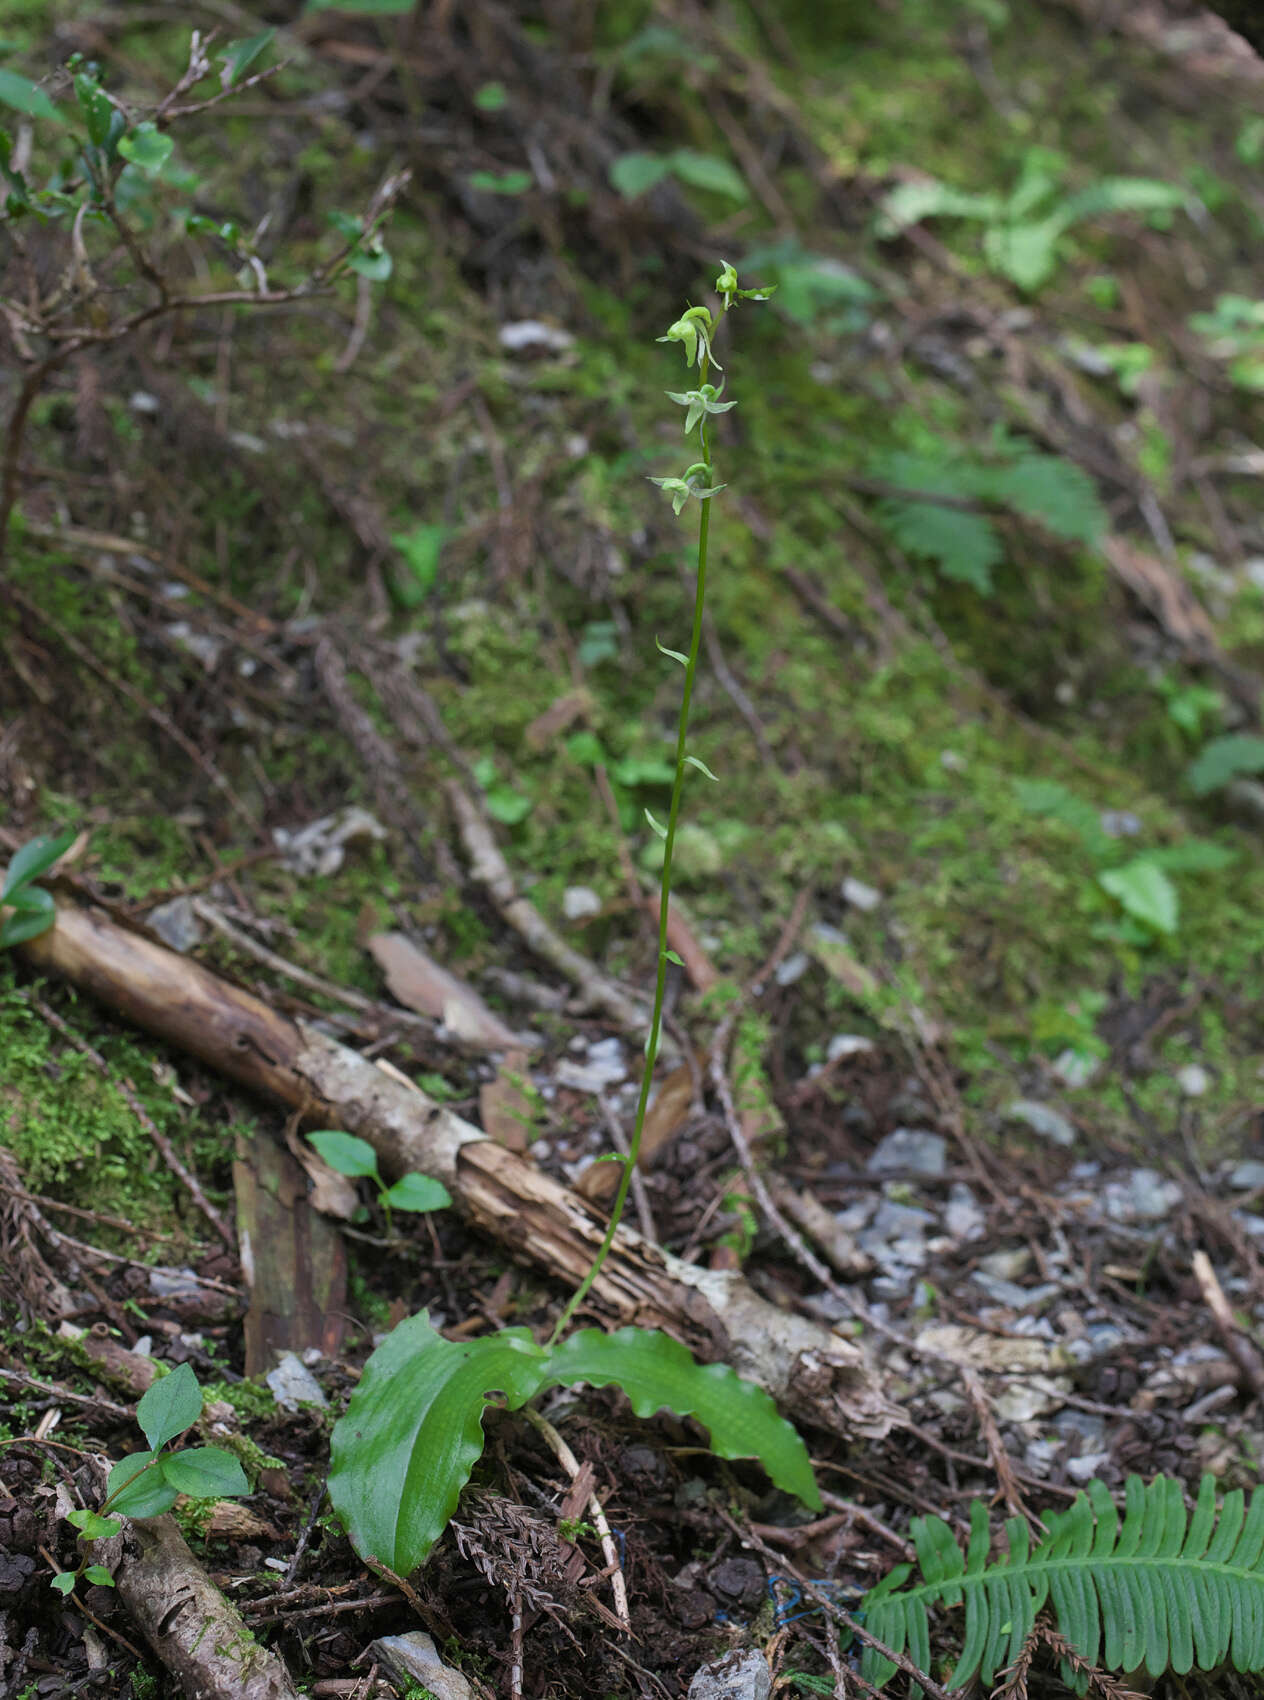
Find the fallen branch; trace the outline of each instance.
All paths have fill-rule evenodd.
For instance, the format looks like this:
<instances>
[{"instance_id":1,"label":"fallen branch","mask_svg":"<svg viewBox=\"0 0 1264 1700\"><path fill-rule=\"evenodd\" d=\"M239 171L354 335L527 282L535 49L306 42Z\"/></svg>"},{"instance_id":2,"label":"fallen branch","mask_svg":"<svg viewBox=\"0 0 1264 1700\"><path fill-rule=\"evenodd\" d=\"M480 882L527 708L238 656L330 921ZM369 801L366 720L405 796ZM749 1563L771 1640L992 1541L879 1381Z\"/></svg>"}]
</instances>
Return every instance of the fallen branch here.
<instances>
[{"instance_id":1,"label":"fallen branch","mask_svg":"<svg viewBox=\"0 0 1264 1700\"><path fill-rule=\"evenodd\" d=\"M19 948L31 964L96 996L116 1013L251 1088L302 1112L314 1125L343 1128L372 1143L385 1176L417 1171L444 1181L470 1225L496 1239L514 1255L573 1287L588 1271L604 1225L586 1201L421 1092L301 1020L287 1017L202 966L112 922L101 911L59 905L55 927ZM622 1228L589 1298L607 1320L666 1328L705 1361L723 1360L786 1404L791 1413L817 1426L881 1437L897 1417L858 1348L830 1328L782 1310L761 1298L738 1273L689 1266L630 1230Z\"/></svg>"},{"instance_id":2,"label":"fallen branch","mask_svg":"<svg viewBox=\"0 0 1264 1700\"><path fill-rule=\"evenodd\" d=\"M189 1700L299 1700L299 1693L278 1656L260 1644L234 1606L215 1588L196 1560L170 1514L154 1518L129 1520L120 1534L91 1544L92 1559L112 1570L119 1598L159 1659L171 1673ZM107 1472L105 1460L94 1460L90 1469L99 1490L104 1494Z\"/></svg>"}]
</instances>

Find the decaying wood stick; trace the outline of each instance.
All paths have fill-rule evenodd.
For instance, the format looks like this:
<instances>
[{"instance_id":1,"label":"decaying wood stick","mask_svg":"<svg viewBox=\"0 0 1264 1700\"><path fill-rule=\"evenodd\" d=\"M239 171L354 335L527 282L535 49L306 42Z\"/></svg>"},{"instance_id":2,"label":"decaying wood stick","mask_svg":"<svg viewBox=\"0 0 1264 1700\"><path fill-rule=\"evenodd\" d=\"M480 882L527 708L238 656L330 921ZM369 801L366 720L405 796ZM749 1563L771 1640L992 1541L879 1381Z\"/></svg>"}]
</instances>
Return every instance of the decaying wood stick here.
<instances>
[{"instance_id":1,"label":"decaying wood stick","mask_svg":"<svg viewBox=\"0 0 1264 1700\"><path fill-rule=\"evenodd\" d=\"M316 1126L340 1127L371 1142L388 1179L413 1170L443 1180L470 1224L565 1283L577 1284L588 1269L605 1227L584 1199L537 1169L528 1159L486 1140L479 1129L304 1021L284 1015L198 964L114 923L98 910L59 904L55 927L20 948L33 967L69 980L125 1018L247 1086L302 1111ZM664 1327L705 1360L722 1360L784 1402L793 1414L819 1426L877 1437L887 1433L895 1414L857 1346L826 1326L785 1312L761 1298L740 1274L687 1265L629 1229L621 1228L590 1300L610 1321Z\"/></svg>"},{"instance_id":2,"label":"decaying wood stick","mask_svg":"<svg viewBox=\"0 0 1264 1700\"><path fill-rule=\"evenodd\" d=\"M627 994L592 963L560 938L538 910L518 892L513 875L483 818L460 782L450 781L445 788L474 877L489 892L507 923L513 927L536 955L563 973L574 985L588 1008L603 1010L628 1031L640 1033L649 1025L649 1010Z\"/></svg>"},{"instance_id":3,"label":"decaying wood stick","mask_svg":"<svg viewBox=\"0 0 1264 1700\"><path fill-rule=\"evenodd\" d=\"M278 1656L258 1642L237 1610L211 1582L192 1553L172 1516L127 1520L121 1534L91 1544L92 1558L112 1570L120 1599L154 1651L179 1684L187 1700L299 1700L299 1693ZM104 1492L107 1470L105 1460L94 1460L91 1472L99 1489Z\"/></svg>"}]
</instances>

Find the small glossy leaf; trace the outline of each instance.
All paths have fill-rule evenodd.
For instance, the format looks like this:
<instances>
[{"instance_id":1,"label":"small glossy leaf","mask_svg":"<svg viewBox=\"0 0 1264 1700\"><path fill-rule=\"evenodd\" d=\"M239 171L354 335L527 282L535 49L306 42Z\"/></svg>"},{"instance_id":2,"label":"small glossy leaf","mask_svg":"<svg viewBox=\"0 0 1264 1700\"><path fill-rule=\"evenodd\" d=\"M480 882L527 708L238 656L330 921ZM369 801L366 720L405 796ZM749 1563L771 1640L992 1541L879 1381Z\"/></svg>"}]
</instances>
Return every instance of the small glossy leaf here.
<instances>
[{"instance_id":1,"label":"small glossy leaf","mask_svg":"<svg viewBox=\"0 0 1264 1700\"><path fill-rule=\"evenodd\" d=\"M349 1177L372 1177L378 1175L378 1160L373 1148L367 1141L343 1131L317 1131L306 1136L308 1141L330 1168Z\"/></svg>"},{"instance_id":2,"label":"small glossy leaf","mask_svg":"<svg viewBox=\"0 0 1264 1700\"><path fill-rule=\"evenodd\" d=\"M691 755L687 755L684 759L686 764L695 768L714 782L719 782L717 777L701 759Z\"/></svg>"},{"instance_id":3,"label":"small glossy leaf","mask_svg":"<svg viewBox=\"0 0 1264 1700\"><path fill-rule=\"evenodd\" d=\"M1117 900L1128 915L1159 932L1170 935L1176 932L1179 918L1179 901L1176 891L1166 873L1155 862L1144 856L1139 856L1120 868L1109 870L1099 876L1099 884Z\"/></svg>"},{"instance_id":4,"label":"small glossy leaf","mask_svg":"<svg viewBox=\"0 0 1264 1700\"><path fill-rule=\"evenodd\" d=\"M1240 733L1227 735L1211 740L1188 769L1188 781L1197 795L1206 796L1241 776L1256 774L1264 770L1264 736Z\"/></svg>"},{"instance_id":5,"label":"small glossy leaf","mask_svg":"<svg viewBox=\"0 0 1264 1700\"><path fill-rule=\"evenodd\" d=\"M660 824L647 807L643 810L646 820L653 832L661 839L665 841L667 836L667 829Z\"/></svg>"},{"instance_id":6,"label":"small glossy leaf","mask_svg":"<svg viewBox=\"0 0 1264 1700\"><path fill-rule=\"evenodd\" d=\"M0 68L0 104L34 117L50 118L61 121L62 116L42 88L27 78L6 68Z\"/></svg>"},{"instance_id":7,"label":"small glossy leaf","mask_svg":"<svg viewBox=\"0 0 1264 1700\"><path fill-rule=\"evenodd\" d=\"M151 1448L157 1450L190 1427L201 1414L203 1402L202 1393L191 1366L185 1362L153 1383L137 1404L136 1419Z\"/></svg>"},{"instance_id":8,"label":"small glossy leaf","mask_svg":"<svg viewBox=\"0 0 1264 1700\"><path fill-rule=\"evenodd\" d=\"M107 1500L111 1500L110 1509L128 1517L145 1518L159 1515L170 1509L178 1496L178 1490L165 1481L158 1469L153 1466L158 1455L153 1452L141 1452L128 1456L113 1466L107 1479Z\"/></svg>"},{"instance_id":9,"label":"small glossy leaf","mask_svg":"<svg viewBox=\"0 0 1264 1700\"><path fill-rule=\"evenodd\" d=\"M111 119L115 108L94 77L80 73L74 79L75 94L86 124L90 141L97 147L104 145L109 133Z\"/></svg>"},{"instance_id":10,"label":"small glossy leaf","mask_svg":"<svg viewBox=\"0 0 1264 1700\"><path fill-rule=\"evenodd\" d=\"M656 637L655 641L658 652L678 662L683 666L688 666L688 656L680 651L667 647Z\"/></svg>"},{"instance_id":11,"label":"small glossy leaf","mask_svg":"<svg viewBox=\"0 0 1264 1700\"><path fill-rule=\"evenodd\" d=\"M468 180L470 187L483 192L507 196L517 196L523 194L533 186L535 180L532 174L526 171L516 170L499 174L482 171L472 172Z\"/></svg>"},{"instance_id":12,"label":"small glossy leaf","mask_svg":"<svg viewBox=\"0 0 1264 1700\"><path fill-rule=\"evenodd\" d=\"M749 191L744 179L731 163L723 158L699 153L689 149L678 149L670 155L670 165L674 174L689 186L739 202L749 201Z\"/></svg>"},{"instance_id":13,"label":"small glossy leaf","mask_svg":"<svg viewBox=\"0 0 1264 1700\"><path fill-rule=\"evenodd\" d=\"M50 1586L60 1593L67 1596L73 1592L76 1581L76 1575L72 1572L59 1572L51 1578Z\"/></svg>"},{"instance_id":14,"label":"small glossy leaf","mask_svg":"<svg viewBox=\"0 0 1264 1700\"><path fill-rule=\"evenodd\" d=\"M115 1587L115 1581L113 1575L105 1566L93 1564L86 1567L82 1573L85 1580L92 1585L108 1587Z\"/></svg>"},{"instance_id":15,"label":"small glossy leaf","mask_svg":"<svg viewBox=\"0 0 1264 1700\"><path fill-rule=\"evenodd\" d=\"M673 950L669 949L664 953L667 960L678 967L685 968L685 963L679 954Z\"/></svg>"},{"instance_id":16,"label":"small glossy leaf","mask_svg":"<svg viewBox=\"0 0 1264 1700\"><path fill-rule=\"evenodd\" d=\"M626 199L634 199L664 179L671 170L670 159L642 152L630 152L616 158L609 169L609 180L616 191Z\"/></svg>"},{"instance_id":17,"label":"small glossy leaf","mask_svg":"<svg viewBox=\"0 0 1264 1700\"><path fill-rule=\"evenodd\" d=\"M405 1577L423 1561L451 1518L461 1491L483 1449L482 1411L497 1390L512 1410L522 1405L541 1387L547 1371L547 1356L525 1329L509 1329L475 1341L449 1342L434 1332L424 1312L400 1324L374 1352L332 1436L329 1495L359 1555L375 1558Z\"/></svg>"},{"instance_id":18,"label":"small glossy leaf","mask_svg":"<svg viewBox=\"0 0 1264 1700\"><path fill-rule=\"evenodd\" d=\"M17 888L37 878L53 866L74 841L75 833L72 828L54 837L40 836L29 841L16 852L9 863L3 887L0 891L0 901L8 899Z\"/></svg>"},{"instance_id":19,"label":"small glossy leaf","mask_svg":"<svg viewBox=\"0 0 1264 1700\"><path fill-rule=\"evenodd\" d=\"M222 80L225 88L232 87L255 60L268 48L276 34L275 29L269 28L253 36L229 43L223 58L223 69Z\"/></svg>"},{"instance_id":20,"label":"small glossy leaf","mask_svg":"<svg viewBox=\"0 0 1264 1700\"><path fill-rule=\"evenodd\" d=\"M452 534L451 528L441 524L422 522L409 529L391 534L391 542L401 555L408 569L408 577L398 574L392 576L392 593L402 608L410 609L419 606L433 588L437 580L443 546Z\"/></svg>"},{"instance_id":21,"label":"small glossy leaf","mask_svg":"<svg viewBox=\"0 0 1264 1700\"><path fill-rule=\"evenodd\" d=\"M232 1454L215 1447L199 1447L165 1455L158 1462L163 1478L180 1493L201 1499L221 1498L249 1494L250 1484L239 1462Z\"/></svg>"},{"instance_id":22,"label":"small glossy leaf","mask_svg":"<svg viewBox=\"0 0 1264 1700\"><path fill-rule=\"evenodd\" d=\"M799 1497L813 1510L822 1506L805 1444L765 1390L740 1378L724 1364L700 1365L684 1347L662 1332L627 1326L609 1335L595 1328L578 1331L554 1350L546 1379L569 1386L581 1381L600 1386L615 1383L623 1389L638 1416L649 1417L661 1408L696 1417L710 1432L711 1449L724 1458L757 1457L776 1486Z\"/></svg>"},{"instance_id":23,"label":"small glossy leaf","mask_svg":"<svg viewBox=\"0 0 1264 1700\"><path fill-rule=\"evenodd\" d=\"M437 1179L417 1173L410 1172L404 1175L382 1195L382 1201L393 1209L409 1212L425 1213L450 1207L453 1201L448 1189Z\"/></svg>"},{"instance_id":24,"label":"small glossy leaf","mask_svg":"<svg viewBox=\"0 0 1264 1700\"><path fill-rule=\"evenodd\" d=\"M393 262L390 254L378 241L371 245L358 247L349 257L347 262L349 269L371 282L385 282L392 274Z\"/></svg>"},{"instance_id":25,"label":"small glossy leaf","mask_svg":"<svg viewBox=\"0 0 1264 1700\"><path fill-rule=\"evenodd\" d=\"M124 1526L119 1519L112 1517L103 1517L91 1510L83 1509L76 1509L66 1513L66 1521L76 1527L85 1539L92 1540L107 1538L119 1532Z\"/></svg>"},{"instance_id":26,"label":"small glossy leaf","mask_svg":"<svg viewBox=\"0 0 1264 1700\"><path fill-rule=\"evenodd\" d=\"M118 153L147 176L154 177L160 173L173 152L174 145L170 137L159 130L155 124L146 122L137 125L133 131L118 142Z\"/></svg>"},{"instance_id":27,"label":"small glossy leaf","mask_svg":"<svg viewBox=\"0 0 1264 1700\"><path fill-rule=\"evenodd\" d=\"M55 905L49 893L37 887L26 887L11 895L7 900L14 910L0 925L0 949L23 942L48 930L55 922Z\"/></svg>"}]
</instances>

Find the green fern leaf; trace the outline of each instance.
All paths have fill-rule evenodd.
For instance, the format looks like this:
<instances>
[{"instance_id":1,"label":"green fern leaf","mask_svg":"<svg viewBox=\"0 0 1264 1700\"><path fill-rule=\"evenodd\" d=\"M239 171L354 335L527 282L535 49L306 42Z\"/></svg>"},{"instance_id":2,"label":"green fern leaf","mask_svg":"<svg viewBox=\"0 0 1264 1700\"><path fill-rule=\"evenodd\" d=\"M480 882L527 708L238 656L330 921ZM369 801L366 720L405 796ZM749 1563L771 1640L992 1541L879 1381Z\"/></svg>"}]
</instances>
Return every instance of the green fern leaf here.
<instances>
[{"instance_id":1,"label":"green fern leaf","mask_svg":"<svg viewBox=\"0 0 1264 1700\"><path fill-rule=\"evenodd\" d=\"M951 1531L937 1518L916 1519L911 1530L923 1579L907 1588L911 1568L903 1565L866 1598L864 1611L875 1635L929 1670L929 1608L965 1602L963 1645L948 1686L958 1688L977 1676L986 1684L1017 1655L1047 1600L1063 1635L1081 1657L1108 1670L1188 1673L1194 1667L1207 1671L1229 1659L1239 1673L1264 1669L1264 1489L1254 1495L1248 1511L1238 1489L1226 1496L1217 1520L1214 1478L1205 1476L1191 1517L1187 1516L1181 1484L1159 1476L1147 1486L1136 1476L1127 1481L1123 1519L1104 1484L1094 1479L1067 1511L1048 1515L1041 1541L1031 1549L1026 1524L1015 1518L1006 1523L1007 1552L986 1565L987 1519L981 1506L973 1505L971 1534L965 1555L950 1556ZM877 1686L889 1678L894 1666L870 1647L863 1658L862 1674ZM1070 1686L1084 1686L1070 1669L1063 1671Z\"/></svg>"}]
</instances>

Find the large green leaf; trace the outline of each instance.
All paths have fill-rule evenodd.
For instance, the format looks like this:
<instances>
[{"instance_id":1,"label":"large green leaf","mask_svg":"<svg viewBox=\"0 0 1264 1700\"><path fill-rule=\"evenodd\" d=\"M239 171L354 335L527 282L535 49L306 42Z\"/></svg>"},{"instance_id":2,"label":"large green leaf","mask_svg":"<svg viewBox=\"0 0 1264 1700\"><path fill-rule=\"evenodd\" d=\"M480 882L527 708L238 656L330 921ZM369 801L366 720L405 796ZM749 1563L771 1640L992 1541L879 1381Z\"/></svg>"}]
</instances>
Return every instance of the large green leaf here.
<instances>
[{"instance_id":1,"label":"large green leaf","mask_svg":"<svg viewBox=\"0 0 1264 1700\"><path fill-rule=\"evenodd\" d=\"M493 1395L500 1392L508 1409L519 1408L545 1383L549 1358L525 1329L510 1329L470 1342L451 1342L438 1335L423 1312L401 1323L373 1353L343 1417L335 1424L331 1445L330 1499L357 1551L365 1558L375 1558L397 1574L405 1576L423 1561L455 1511L459 1495L483 1449L482 1412Z\"/></svg>"},{"instance_id":2,"label":"large green leaf","mask_svg":"<svg viewBox=\"0 0 1264 1700\"><path fill-rule=\"evenodd\" d=\"M804 1443L764 1391L721 1365L700 1366L683 1347L664 1334L629 1327L612 1334L584 1329L551 1351L536 1345L527 1329L510 1329L470 1342L450 1342L437 1333L423 1313L400 1324L372 1354L345 1413L334 1426L329 1494L356 1550L403 1575L422 1563L445 1528L483 1448L482 1413L497 1393L507 1409L517 1409L547 1384L619 1384L640 1416L648 1416L662 1408L697 1417L709 1430L713 1449L722 1457L758 1457L774 1482L817 1510L822 1506Z\"/></svg>"},{"instance_id":3,"label":"large green leaf","mask_svg":"<svg viewBox=\"0 0 1264 1700\"><path fill-rule=\"evenodd\" d=\"M663 1332L627 1327L609 1334L593 1329L578 1331L553 1351L547 1380L569 1386L581 1381L597 1385L617 1384L625 1393L638 1417L649 1417L662 1408L695 1417L709 1430L711 1449L723 1458L757 1457L774 1483L818 1511L822 1505L804 1443L793 1426L780 1415L772 1398L759 1386L741 1379L725 1364L700 1365L684 1347Z\"/></svg>"},{"instance_id":4,"label":"large green leaf","mask_svg":"<svg viewBox=\"0 0 1264 1700\"><path fill-rule=\"evenodd\" d=\"M1226 1495L1217 1524L1214 1477L1205 1476L1188 1522L1181 1484L1172 1478L1129 1478L1122 1521L1106 1486L1094 1479L1066 1512L1047 1514L1043 1538L1030 1551L1027 1526L1017 1518L1006 1523L1007 1550L989 1567L986 1511L975 1503L968 1552L962 1557L947 1525L935 1517L915 1519L911 1530L923 1580L907 1588L912 1566L899 1566L865 1598L866 1623L876 1637L928 1670L928 1607L966 1605L962 1649L947 1686L957 1690L977 1676L986 1685L1015 1655L1047 1602L1062 1633L1081 1658L1110 1670L1185 1673L1195 1667L1208 1671L1228 1660L1241 1672L1264 1669L1264 1492L1257 1492L1246 1515L1240 1489ZM896 1668L869 1648L863 1657L862 1675L879 1687ZM1064 1679L1075 1684L1075 1672L1064 1668Z\"/></svg>"}]
</instances>

